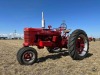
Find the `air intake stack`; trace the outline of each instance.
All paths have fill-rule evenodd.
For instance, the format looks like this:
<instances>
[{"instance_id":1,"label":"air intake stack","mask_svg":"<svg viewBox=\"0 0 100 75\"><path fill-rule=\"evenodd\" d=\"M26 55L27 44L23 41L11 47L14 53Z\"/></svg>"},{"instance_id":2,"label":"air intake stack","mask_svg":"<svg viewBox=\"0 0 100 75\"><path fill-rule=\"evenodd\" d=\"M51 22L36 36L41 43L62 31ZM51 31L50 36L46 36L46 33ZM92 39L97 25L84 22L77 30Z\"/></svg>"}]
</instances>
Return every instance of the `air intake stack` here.
<instances>
[{"instance_id":1,"label":"air intake stack","mask_svg":"<svg viewBox=\"0 0 100 75\"><path fill-rule=\"evenodd\" d=\"M45 26L45 22L44 17L44 13L42 11L42 27L44 30Z\"/></svg>"}]
</instances>

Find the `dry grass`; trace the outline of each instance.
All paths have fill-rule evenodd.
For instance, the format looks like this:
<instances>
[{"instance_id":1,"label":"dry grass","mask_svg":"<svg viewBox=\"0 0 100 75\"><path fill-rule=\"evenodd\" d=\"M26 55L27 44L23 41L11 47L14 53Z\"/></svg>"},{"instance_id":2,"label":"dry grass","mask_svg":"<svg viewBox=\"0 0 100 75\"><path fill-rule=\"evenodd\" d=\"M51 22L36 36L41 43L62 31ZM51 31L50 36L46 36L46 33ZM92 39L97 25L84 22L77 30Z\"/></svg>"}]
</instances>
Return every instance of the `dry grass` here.
<instances>
[{"instance_id":1,"label":"dry grass","mask_svg":"<svg viewBox=\"0 0 100 75\"><path fill-rule=\"evenodd\" d=\"M69 56L67 52L56 53L54 54L48 53L46 49L40 50L35 47L37 49L38 53L38 58L39 58L38 62L30 66L21 65L17 62L16 57L17 52L22 46L23 40L0 40L0 75L100 75L100 54L99 56L100 52L100 43L99 41L95 42L91 42L90 45L90 47L89 52L90 50L88 57L83 60L79 61L72 60L70 56Z\"/></svg>"}]
</instances>

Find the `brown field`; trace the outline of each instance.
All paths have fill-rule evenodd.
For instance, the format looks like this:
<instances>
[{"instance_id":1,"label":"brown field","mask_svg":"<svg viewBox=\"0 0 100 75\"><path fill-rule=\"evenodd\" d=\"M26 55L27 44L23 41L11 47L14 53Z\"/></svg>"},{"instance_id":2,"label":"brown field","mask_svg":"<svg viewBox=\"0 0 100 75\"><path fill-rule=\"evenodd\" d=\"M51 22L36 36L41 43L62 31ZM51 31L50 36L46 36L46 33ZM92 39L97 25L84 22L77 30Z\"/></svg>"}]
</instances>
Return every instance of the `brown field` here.
<instances>
[{"instance_id":1,"label":"brown field","mask_svg":"<svg viewBox=\"0 0 100 75\"><path fill-rule=\"evenodd\" d=\"M49 52L45 49L40 49L40 50L35 47L33 48L36 48L38 52L38 62L30 66L20 65L17 61L16 56L17 52L22 46L23 40L0 40L0 75L100 75L100 42L98 41L94 42L90 42L90 47L88 56L83 60L78 61L74 60L72 60L70 56L69 56L67 51L65 51L58 53L47 53Z\"/></svg>"}]
</instances>

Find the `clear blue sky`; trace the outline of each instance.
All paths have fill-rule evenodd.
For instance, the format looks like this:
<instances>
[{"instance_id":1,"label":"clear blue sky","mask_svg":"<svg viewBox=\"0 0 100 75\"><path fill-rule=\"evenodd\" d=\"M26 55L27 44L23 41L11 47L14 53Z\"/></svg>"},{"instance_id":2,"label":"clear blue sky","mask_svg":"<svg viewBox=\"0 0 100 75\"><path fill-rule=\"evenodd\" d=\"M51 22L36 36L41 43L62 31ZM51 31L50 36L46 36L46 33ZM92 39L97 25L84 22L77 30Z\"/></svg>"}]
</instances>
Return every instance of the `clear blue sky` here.
<instances>
[{"instance_id":1,"label":"clear blue sky","mask_svg":"<svg viewBox=\"0 0 100 75\"><path fill-rule=\"evenodd\" d=\"M51 25L55 28L60 26L60 25L62 22L62 20L65 20L67 25L68 25L68 28L74 30L79 28L85 30L89 36L100 37L100 0L0 0L0 34L3 33L10 33L15 31L13 30L17 30L18 33L23 33L23 28L26 27L41 27L41 12L44 11L44 14L46 22L46 26L50 24Z\"/></svg>"}]
</instances>

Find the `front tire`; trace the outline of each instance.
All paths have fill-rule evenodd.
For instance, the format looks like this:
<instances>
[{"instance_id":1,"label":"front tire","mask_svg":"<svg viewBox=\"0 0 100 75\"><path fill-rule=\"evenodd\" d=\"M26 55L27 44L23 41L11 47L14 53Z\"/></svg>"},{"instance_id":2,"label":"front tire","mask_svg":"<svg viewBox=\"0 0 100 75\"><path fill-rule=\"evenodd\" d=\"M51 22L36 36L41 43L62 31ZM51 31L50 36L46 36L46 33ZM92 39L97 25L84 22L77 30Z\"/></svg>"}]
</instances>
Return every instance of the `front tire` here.
<instances>
[{"instance_id":1,"label":"front tire","mask_svg":"<svg viewBox=\"0 0 100 75\"><path fill-rule=\"evenodd\" d=\"M20 49L17 54L17 58L18 62L22 65L30 65L34 64L37 60L37 52L34 48L28 47L24 47Z\"/></svg>"},{"instance_id":2,"label":"front tire","mask_svg":"<svg viewBox=\"0 0 100 75\"><path fill-rule=\"evenodd\" d=\"M69 54L72 58L72 59L76 60L80 60L85 58L87 56L89 48L89 43L87 35L83 30L78 29L73 32L72 33L69 38L68 42L68 46Z\"/></svg>"}]
</instances>

